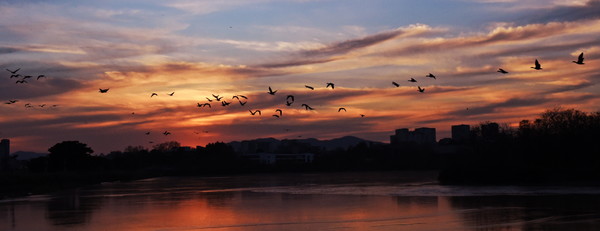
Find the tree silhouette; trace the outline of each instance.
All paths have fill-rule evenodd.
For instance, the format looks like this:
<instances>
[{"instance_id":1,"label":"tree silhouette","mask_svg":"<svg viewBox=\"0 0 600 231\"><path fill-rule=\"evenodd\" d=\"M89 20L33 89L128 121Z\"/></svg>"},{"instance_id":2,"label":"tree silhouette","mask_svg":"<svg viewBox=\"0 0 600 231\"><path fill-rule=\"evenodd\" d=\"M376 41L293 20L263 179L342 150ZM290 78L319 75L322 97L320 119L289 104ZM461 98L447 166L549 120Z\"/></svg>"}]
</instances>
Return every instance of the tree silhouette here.
<instances>
[{"instance_id":1,"label":"tree silhouette","mask_svg":"<svg viewBox=\"0 0 600 231\"><path fill-rule=\"evenodd\" d=\"M65 141L56 144L48 149L50 161L50 169L56 171L60 170L62 171L83 170L87 166L91 159L91 155L94 151L89 147L85 144L78 141Z\"/></svg>"}]
</instances>

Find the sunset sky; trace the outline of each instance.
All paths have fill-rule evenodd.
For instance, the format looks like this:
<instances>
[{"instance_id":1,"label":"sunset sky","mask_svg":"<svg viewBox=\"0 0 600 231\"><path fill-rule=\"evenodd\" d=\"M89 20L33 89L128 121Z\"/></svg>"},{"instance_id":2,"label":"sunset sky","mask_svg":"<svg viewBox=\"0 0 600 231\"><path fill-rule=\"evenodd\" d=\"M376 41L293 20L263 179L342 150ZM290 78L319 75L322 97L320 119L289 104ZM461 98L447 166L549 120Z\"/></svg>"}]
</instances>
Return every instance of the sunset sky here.
<instances>
[{"instance_id":1,"label":"sunset sky","mask_svg":"<svg viewBox=\"0 0 600 231\"><path fill-rule=\"evenodd\" d=\"M387 143L396 128L436 127L438 139L450 136L450 125L492 121L513 125L524 119L533 119L544 111L558 106L590 112L600 111L600 40L600 0L433 0L421 1L387 0L360 1L356 0L131 0L77 1L8 0L0 2L0 137L11 139L11 151L30 151L43 152L56 143L67 140L77 140L87 144L98 154L123 149L129 145L153 146L158 143L174 140L188 146L205 145L209 142L243 140L265 137L330 139L348 135ZM34 76L25 83L14 83L24 77L11 78L10 70L19 69L17 74ZM572 63L582 51L585 57L584 66ZM231 105L222 107L211 94L219 95ZM234 95L247 95L247 105L240 105ZM292 106L285 106L287 95L295 95ZM543 70L531 69L536 58L541 63ZM213 99L212 108L196 106L208 102L207 97ZM276 108L284 111L280 118L274 117ZM249 110L262 110L262 115L251 115ZM329 81L335 84L335 89L324 88ZM300 104L311 105L315 110L305 110ZM274 95L267 94L269 86L278 92ZM107 93L99 93L100 88L110 88ZM435 74L436 79L424 77L429 73ZM497 73L498 68L503 68L508 74ZM422 94L416 90L418 86L426 89Z\"/></svg>"}]
</instances>

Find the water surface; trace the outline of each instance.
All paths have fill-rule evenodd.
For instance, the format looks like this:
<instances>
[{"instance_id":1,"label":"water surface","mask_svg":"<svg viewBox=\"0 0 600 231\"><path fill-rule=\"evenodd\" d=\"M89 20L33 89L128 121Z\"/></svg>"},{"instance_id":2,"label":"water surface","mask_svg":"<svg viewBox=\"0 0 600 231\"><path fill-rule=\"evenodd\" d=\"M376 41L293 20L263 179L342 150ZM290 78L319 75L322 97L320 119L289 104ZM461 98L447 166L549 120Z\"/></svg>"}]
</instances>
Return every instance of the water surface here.
<instances>
[{"instance_id":1,"label":"water surface","mask_svg":"<svg viewBox=\"0 0 600 231\"><path fill-rule=\"evenodd\" d=\"M312 230L509 230L600 230L600 187L541 187L491 186L482 187L444 186L438 185L435 180L435 173L420 172L386 172L376 173L270 174L218 177L174 177L156 178L130 182L108 183L46 195L0 201L0 230L180 230Z\"/></svg>"}]
</instances>

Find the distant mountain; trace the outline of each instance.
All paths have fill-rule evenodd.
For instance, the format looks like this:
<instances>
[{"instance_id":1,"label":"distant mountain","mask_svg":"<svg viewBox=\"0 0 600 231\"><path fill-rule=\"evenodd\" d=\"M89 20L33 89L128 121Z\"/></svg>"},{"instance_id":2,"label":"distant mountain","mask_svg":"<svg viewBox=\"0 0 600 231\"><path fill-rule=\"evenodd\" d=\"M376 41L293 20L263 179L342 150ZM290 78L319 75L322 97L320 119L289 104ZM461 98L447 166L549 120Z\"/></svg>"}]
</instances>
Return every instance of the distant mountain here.
<instances>
[{"instance_id":1,"label":"distant mountain","mask_svg":"<svg viewBox=\"0 0 600 231\"><path fill-rule=\"evenodd\" d=\"M17 156L16 159L19 160L28 160L44 156L48 155L45 153L28 152L22 151L18 151L13 153L12 152L11 156Z\"/></svg>"},{"instance_id":2,"label":"distant mountain","mask_svg":"<svg viewBox=\"0 0 600 231\"><path fill-rule=\"evenodd\" d=\"M322 148L326 150L334 150L339 148L346 149L350 147L355 146L360 143L365 142L369 144L384 144L380 142L371 141L352 136L344 136L344 137L327 140L319 140L314 138L300 139L290 139L280 140L273 138L262 138L251 140L239 141L235 141L228 143L234 150L239 151L243 149L243 143L253 143L261 146L263 150L274 149L278 146L283 142L290 142L302 143L307 144L314 147L318 147Z\"/></svg>"},{"instance_id":3,"label":"distant mountain","mask_svg":"<svg viewBox=\"0 0 600 231\"><path fill-rule=\"evenodd\" d=\"M352 136L344 136L344 137L327 140L320 140L312 138L307 139L303 139L297 140L298 142L311 144L309 145L314 146L325 148L327 150L332 150L340 148L345 149L354 146L358 145L360 143L365 142L369 144L383 144L380 142L371 141Z\"/></svg>"}]
</instances>

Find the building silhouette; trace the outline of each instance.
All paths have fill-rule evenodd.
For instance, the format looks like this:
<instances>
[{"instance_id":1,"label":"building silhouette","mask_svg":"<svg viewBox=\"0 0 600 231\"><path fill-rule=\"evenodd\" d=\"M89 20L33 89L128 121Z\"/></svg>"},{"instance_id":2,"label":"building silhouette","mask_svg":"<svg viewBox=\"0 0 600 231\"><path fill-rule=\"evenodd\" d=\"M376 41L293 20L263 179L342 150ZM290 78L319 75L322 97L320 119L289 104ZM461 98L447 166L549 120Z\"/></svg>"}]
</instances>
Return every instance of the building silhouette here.
<instances>
[{"instance_id":1,"label":"building silhouette","mask_svg":"<svg viewBox=\"0 0 600 231\"><path fill-rule=\"evenodd\" d=\"M499 127L498 123L492 122L491 123L483 124L481 126L481 134L484 139L492 139L496 138L499 134Z\"/></svg>"},{"instance_id":2,"label":"building silhouette","mask_svg":"<svg viewBox=\"0 0 600 231\"><path fill-rule=\"evenodd\" d=\"M0 170L5 171L3 170L8 170L10 157L10 140L6 139L2 139L0 142Z\"/></svg>"},{"instance_id":3,"label":"building silhouette","mask_svg":"<svg viewBox=\"0 0 600 231\"><path fill-rule=\"evenodd\" d=\"M415 143L425 145L432 145L436 143L436 132L435 128L421 127L423 128L417 128L410 132L408 128L404 128L395 130L395 135L390 136L390 143L394 145L405 143Z\"/></svg>"},{"instance_id":4,"label":"building silhouette","mask_svg":"<svg viewBox=\"0 0 600 231\"><path fill-rule=\"evenodd\" d=\"M460 125L452 125L451 130L452 136L452 140L455 142L466 142L471 138L471 134L470 127L471 126L462 124Z\"/></svg>"}]
</instances>

